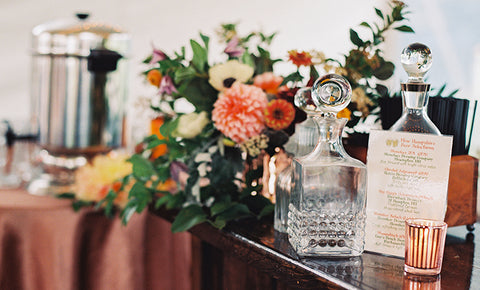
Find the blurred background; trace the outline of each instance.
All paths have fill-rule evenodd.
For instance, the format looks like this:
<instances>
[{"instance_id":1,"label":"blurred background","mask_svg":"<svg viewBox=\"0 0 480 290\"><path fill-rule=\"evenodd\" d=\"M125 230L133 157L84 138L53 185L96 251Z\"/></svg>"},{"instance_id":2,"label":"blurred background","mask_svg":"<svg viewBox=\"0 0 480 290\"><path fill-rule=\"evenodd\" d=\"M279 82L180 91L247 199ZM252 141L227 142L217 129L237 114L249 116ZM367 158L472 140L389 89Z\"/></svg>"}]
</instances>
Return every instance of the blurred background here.
<instances>
[{"instance_id":1,"label":"blurred background","mask_svg":"<svg viewBox=\"0 0 480 290\"><path fill-rule=\"evenodd\" d=\"M286 59L288 49L323 51L327 57L339 58L353 47L349 39L349 28L354 28L361 35L367 35L369 31L358 26L363 21L377 20L373 7L386 8L389 1L370 0L366 1L344 0L331 1L321 0L299 0L295 1L277 0L254 1L208 0L152 1L102 0L66 1L0 0L0 119L8 119L18 126L27 126L30 114L31 32L34 26L57 19L73 18L76 12L90 13L90 20L119 25L131 35L132 45L130 52L129 99L129 118L131 127L143 127L142 123L135 117L134 106L137 99L155 94L140 74L146 67L141 61L152 52L152 44L169 54L188 44L190 38L199 38L198 31L213 37L221 23L236 23L240 34L246 34L252 31L274 32L278 33L270 49L273 57ZM436 90L446 84L445 95L459 88L456 98L480 99L480 35L475 31L480 25L480 20L477 16L480 11L480 2L472 0L439 1L405 1L411 14L409 25L415 30L415 34L392 32L388 34L384 49L387 60L393 61L397 66L395 76L386 84L392 92L399 91L399 83L407 78L400 65L399 56L405 46L413 42L422 42L430 47L434 56L434 63L426 78ZM476 118L470 155L480 157L480 118ZM293 67L277 67L277 72L291 72ZM212 49L224 49L212 44ZM219 54L212 50L212 56Z\"/></svg>"}]
</instances>

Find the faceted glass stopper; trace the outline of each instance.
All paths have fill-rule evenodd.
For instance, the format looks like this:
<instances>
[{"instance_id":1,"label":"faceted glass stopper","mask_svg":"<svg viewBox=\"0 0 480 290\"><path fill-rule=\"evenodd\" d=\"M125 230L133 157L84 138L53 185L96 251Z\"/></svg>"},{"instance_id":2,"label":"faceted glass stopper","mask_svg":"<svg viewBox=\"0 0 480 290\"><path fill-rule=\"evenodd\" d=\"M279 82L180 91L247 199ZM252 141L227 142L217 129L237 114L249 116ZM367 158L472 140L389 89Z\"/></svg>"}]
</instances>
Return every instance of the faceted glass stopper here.
<instances>
[{"instance_id":1,"label":"faceted glass stopper","mask_svg":"<svg viewBox=\"0 0 480 290\"><path fill-rule=\"evenodd\" d=\"M318 114L322 112L320 111L319 111L312 98L312 87L303 87L305 88L300 88L296 93L294 99L294 105L308 114Z\"/></svg>"},{"instance_id":2,"label":"faceted glass stopper","mask_svg":"<svg viewBox=\"0 0 480 290\"><path fill-rule=\"evenodd\" d=\"M407 73L409 78L409 82L423 82L423 77L430 68L433 60L431 51L426 45L419 43L413 43L403 49L401 56L401 62L403 67Z\"/></svg>"},{"instance_id":3,"label":"faceted glass stopper","mask_svg":"<svg viewBox=\"0 0 480 290\"><path fill-rule=\"evenodd\" d=\"M337 113L345 108L350 103L352 95L352 89L350 83L343 77L339 75L335 74L328 74L316 80L313 86L312 91L312 97L315 104L319 110L325 113Z\"/></svg>"}]
</instances>

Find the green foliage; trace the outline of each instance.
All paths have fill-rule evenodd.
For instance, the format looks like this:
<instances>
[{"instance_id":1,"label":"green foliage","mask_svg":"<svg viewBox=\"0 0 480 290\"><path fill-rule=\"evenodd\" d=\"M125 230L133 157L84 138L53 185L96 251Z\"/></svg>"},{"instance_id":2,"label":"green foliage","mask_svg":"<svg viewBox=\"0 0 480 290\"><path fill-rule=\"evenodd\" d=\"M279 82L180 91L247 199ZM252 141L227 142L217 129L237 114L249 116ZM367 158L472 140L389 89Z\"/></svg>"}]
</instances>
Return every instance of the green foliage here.
<instances>
[{"instance_id":1,"label":"green foliage","mask_svg":"<svg viewBox=\"0 0 480 290\"><path fill-rule=\"evenodd\" d=\"M203 72L206 70L208 62L208 52L206 47L203 47L198 43L194 40L190 40L191 47L193 52L193 57L191 61L191 62L195 68L198 72Z\"/></svg>"},{"instance_id":2,"label":"green foliage","mask_svg":"<svg viewBox=\"0 0 480 290\"><path fill-rule=\"evenodd\" d=\"M171 230L173 233L182 232L187 230L196 225L207 221L207 214L203 211L202 207L198 205L193 204L186 207L182 208L176 217L172 225Z\"/></svg>"},{"instance_id":3,"label":"green foliage","mask_svg":"<svg viewBox=\"0 0 480 290\"><path fill-rule=\"evenodd\" d=\"M281 84L281 85L285 85L289 83L290 82L296 83L297 82L301 82L303 79L303 77L298 70L290 74L285 77L284 78Z\"/></svg>"},{"instance_id":4,"label":"green foliage","mask_svg":"<svg viewBox=\"0 0 480 290\"><path fill-rule=\"evenodd\" d=\"M342 74L348 79L351 84L353 89L360 87L372 102L366 106L365 102L359 104L352 102L348 108L352 111L361 111L361 115L365 117L369 111L375 108L377 99L381 96L389 95L385 86L375 85L372 79L383 80L387 80L393 75L395 68L393 63L385 60L380 46L385 40L385 32L392 30L408 33L414 32L411 27L402 23L406 20L405 15L410 12L405 11L406 5L400 2L396 2L392 1L390 5L390 12L383 11L374 7L375 12L378 17L378 21L369 23L367 22L361 22L359 26L370 31L369 37L365 37L361 38L356 30L352 29L349 30L350 40L355 47L346 55L344 62L333 59L326 59L326 63L333 63L343 69ZM360 119L359 115L352 114L351 119L347 124L348 127L354 127Z\"/></svg>"},{"instance_id":5,"label":"green foliage","mask_svg":"<svg viewBox=\"0 0 480 290\"><path fill-rule=\"evenodd\" d=\"M152 163L150 162L141 155L139 154L135 154L130 157L129 162L131 162L133 167L133 175L139 180L145 182L149 180L155 174L155 170L153 167Z\"/></svg>"},{"instance_id":6,"label":"green foliage","mask_svg":"<svg viewBox=\"0 0 480 290\"><path fill-rule=\"evenodd\" d=\"M350 39L354 45L358 46L356 47L361 47L365 45L365 43L360 38L358 35L358 33L352 29L350 29Z\"/></svg>"},{"instance_id":7,"label":"green foliage","mask_svg":"<svg viewBox=\"0 0 480 290\"><path fill-rule=\"evenodd\" d=\"M128 203L126 205L121 214L123 223L126 224L135 212L140 213L151 203L153 199L153 195L152 191L147 188L143 182L137 181L130 190Z\"/></svg>"},{"instance_id":8,"label":"green foliage","mask_svg":"<svg viewBox=\"0 0 480 290\"><path fill-rule=\"evenodd\" d=\"M209 83L207 78L192 77L194 78L185 79L184 81L178 88L179 93L187 99L191 103L195 106L197 111L211 111L214 103L216 99L217 92Z\"/></svg>"}]
</instances>

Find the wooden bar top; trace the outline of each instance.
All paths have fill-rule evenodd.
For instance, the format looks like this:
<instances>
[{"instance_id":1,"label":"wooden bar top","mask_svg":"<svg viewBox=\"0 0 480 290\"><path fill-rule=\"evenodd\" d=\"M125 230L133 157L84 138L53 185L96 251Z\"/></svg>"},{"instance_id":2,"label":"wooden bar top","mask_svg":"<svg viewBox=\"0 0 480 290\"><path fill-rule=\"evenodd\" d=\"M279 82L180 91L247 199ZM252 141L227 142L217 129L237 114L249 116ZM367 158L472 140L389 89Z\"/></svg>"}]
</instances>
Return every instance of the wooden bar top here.
<instances>
[{"instance_id":1,"label":"wooden bar top","mask_svg":"<svg viewBox=\"0 0 480 290\"><path fill-rule=\"evenodd\" d=\"M190 233L224 253L232 256L276 280L274 289L425 289L439 289L440 284L442 289L474 289L480 285L480 247L475 246L480 243L480 234L475 232L469 233L464 225L448 229L447 240L442 271L439 277L433 279L405 276L403 271L404 259L386 256L366 251L362 256L353 258L343 259L324 258L318 259L313 258L301 259L295 254L289 243L286 234L275 232L271 221L250 219L237 222L232 224L223 230L218 230L205 223L192 228ZM161 210L155 211L156 215L171 221L173 216L171 212ZM277 287L281 284L287 286Z\"/></svg>"}]
</instances>

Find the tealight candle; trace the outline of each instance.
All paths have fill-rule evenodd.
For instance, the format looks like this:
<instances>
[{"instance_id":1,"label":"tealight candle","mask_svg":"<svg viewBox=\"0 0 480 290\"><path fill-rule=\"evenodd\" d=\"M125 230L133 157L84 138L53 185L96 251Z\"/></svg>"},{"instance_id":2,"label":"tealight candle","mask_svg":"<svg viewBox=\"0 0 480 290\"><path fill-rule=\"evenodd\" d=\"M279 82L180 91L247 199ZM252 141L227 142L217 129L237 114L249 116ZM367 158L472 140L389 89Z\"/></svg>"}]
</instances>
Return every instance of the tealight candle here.
<instances>
[{"instance_id":1,"label":"tealight candle","mask_svg":"<svg viewBox=\"0 0 480 290\"><path fill-rule=\"evenodd\" d=\"M442 264L444 249L447 225L445 222L425 219L408 219L406 222L405 247L405 271L409 273L420 275L436 275L440 273Z\"/></svg>"}]
</instances>

